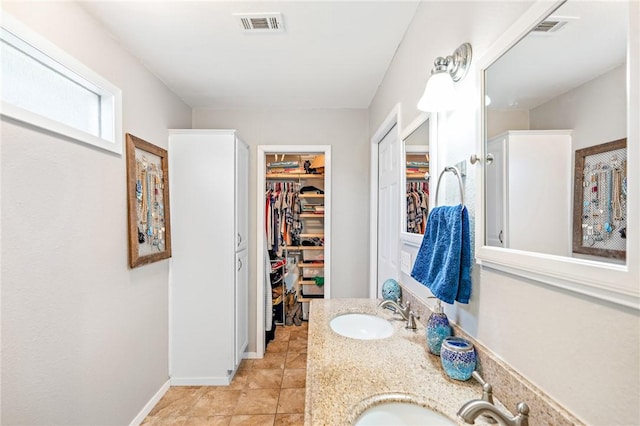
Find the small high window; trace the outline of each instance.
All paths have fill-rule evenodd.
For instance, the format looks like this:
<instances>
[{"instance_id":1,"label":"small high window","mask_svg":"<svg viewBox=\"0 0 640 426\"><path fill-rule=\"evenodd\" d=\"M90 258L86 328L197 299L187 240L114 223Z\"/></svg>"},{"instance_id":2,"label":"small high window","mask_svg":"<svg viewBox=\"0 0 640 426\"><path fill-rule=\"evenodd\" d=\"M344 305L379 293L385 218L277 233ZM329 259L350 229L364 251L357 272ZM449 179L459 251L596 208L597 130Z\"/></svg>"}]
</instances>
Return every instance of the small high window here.
<instances>
[{"instance_id":1,"label":"small high window","mask_svg":"<svg viewBox=\"0 0 640 426\"><path fill-rule=\"evenodd\" d=\"M2 115L118 154L122 154L121 103L121 90L116 87L63 51L16 20L4 13L0 31L1 85Z\"/></svg>"}]
</instances>

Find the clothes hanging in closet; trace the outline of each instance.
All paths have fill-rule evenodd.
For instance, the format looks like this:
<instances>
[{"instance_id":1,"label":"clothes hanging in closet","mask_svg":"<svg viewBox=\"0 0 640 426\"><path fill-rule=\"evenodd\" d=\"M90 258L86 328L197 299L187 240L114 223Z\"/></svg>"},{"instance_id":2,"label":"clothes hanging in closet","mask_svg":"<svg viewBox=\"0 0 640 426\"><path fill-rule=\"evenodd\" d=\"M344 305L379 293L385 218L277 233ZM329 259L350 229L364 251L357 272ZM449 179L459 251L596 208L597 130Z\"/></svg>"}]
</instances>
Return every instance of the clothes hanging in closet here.
<instances>
[{"instance_id":1,"label":"clothes hanging in closet","mask_svg":"<svg viewBox=\"0 0 640 426\"><path fill-rule=\"evenodd\" d=\"M279 256L281 255L284 245L293 246L300 245L300 234L302 230L302 222L300 217L301 209L301 202L299 198L300 190L300 184L293 182L269 182L267 186L265 208L265 227L267 234L267 245L268 249Z\"/></svg>"},{"instance_id":2,"label":"clothes hanging in closet","mask_svg":"<svg viewBox=\"0 0 640 426\"><path fill-rule=\"evenodd\" d=\"M428 207L429 190L427 182L409 182L406 186L407 223L406 228L408 233L424 234L428 215L429 205Z\"/></svg>"}]
</instances>

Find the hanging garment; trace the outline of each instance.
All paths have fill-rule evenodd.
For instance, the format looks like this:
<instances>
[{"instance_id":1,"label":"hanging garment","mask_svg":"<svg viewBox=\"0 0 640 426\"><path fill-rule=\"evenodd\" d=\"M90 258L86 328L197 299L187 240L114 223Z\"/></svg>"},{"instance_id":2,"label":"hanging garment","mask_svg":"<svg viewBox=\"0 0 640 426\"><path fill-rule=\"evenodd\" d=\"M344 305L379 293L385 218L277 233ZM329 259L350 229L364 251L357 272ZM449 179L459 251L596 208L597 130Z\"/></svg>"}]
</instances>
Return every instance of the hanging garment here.
<instances>
[{"instance_id":1,"label":"hanging garment","mask_svg":"<svg viewBox=\"0 0 640 426\"><path fill-rule=\"evenodd\" d=\"M406 202L407 209L406 222L407 220L406 227L408 233L424 234L428 215L428 198L429 194L428 189L428 184L424 182L419 183L413 182L411 183L407 183Z\"/></svg>"},{"instance_id":2,"label":"hanging garment","mask_svg":"<svg viewBox=\"0 0 640 426\"><path fill-rule=\"evenodd\" d=\"M300 217L301 209L301 202L299 198L300 188L300 184L291 182L271 182L267 184L267 191L265 197L265 227L267 231L268 249L278 256L281 256L285 246L292 246L299 245L299 236L302 231L302 221Z\"/></svg>"}]
</instances>

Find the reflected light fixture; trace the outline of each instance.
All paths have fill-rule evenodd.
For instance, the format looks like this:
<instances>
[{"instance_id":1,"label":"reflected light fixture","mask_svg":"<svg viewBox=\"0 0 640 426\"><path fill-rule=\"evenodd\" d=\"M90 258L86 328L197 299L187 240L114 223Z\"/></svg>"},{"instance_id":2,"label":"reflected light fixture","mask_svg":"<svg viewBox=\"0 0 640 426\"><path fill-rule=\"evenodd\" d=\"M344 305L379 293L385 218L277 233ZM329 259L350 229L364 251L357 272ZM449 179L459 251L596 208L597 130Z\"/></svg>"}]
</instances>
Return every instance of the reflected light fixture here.
<instances>
[{"instance_id":1,"label":"reflected light fixture","mask_svg":"<svg viewBox=\"0 0 640 426\"><path fill-rule=\"evenodd\" d=\"M463 79L467 72L472 59L472 48L470 43L464 43L457 48L452 55L445 57L437 57L434 61L434 67L431 71L431 76L427 82L424 93L418 102L417 107L419 110L429 112L440 112L454 109L456 99L454 83Z\"/></svg>"}]
</instances>

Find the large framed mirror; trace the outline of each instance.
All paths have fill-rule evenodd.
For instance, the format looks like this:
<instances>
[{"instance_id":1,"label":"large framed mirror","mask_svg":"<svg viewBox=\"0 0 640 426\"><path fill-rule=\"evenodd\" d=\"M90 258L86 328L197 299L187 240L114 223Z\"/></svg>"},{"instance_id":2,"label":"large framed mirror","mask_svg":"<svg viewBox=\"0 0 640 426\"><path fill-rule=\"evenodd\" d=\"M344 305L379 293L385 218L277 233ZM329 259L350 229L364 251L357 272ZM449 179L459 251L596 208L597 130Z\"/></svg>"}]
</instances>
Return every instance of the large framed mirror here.
<instances>
[{"instance_id":1,"label":"large framed mirror","mask_svg":"<svg viewBox=\"0 0 640 426\"><path fill-rule=\"evenodd\" d=\"M480 64L481 98L482 102L480 150L484 159L481 179L484 191L478 211L483 217L477 222L476 257L484 265L639 309L640 291L638 257L638 147L639 23L637 2L589 2L569 0L552 3L538 2L490 49ZM623 147L619 142L614 150L606 149L613 141L627 140ZM585 151L603 153L584 157Z\"/></svg>"},{"instance_id":2,"label":"large framed mirror","mask_svg":"<svg viewBox=\"0 0 640 426\"><path fill-rule=\"evenodd\" d=\"M436 125L435 120L427 113L422 113L401 132L402 150L401 156L402 164L401 189L405 191L401 193L401 240L407 243L419 246L422 240L433 197L430 188L432 170L435 170L436 157L435 152Z\"/></svg>"}]
</instances>

